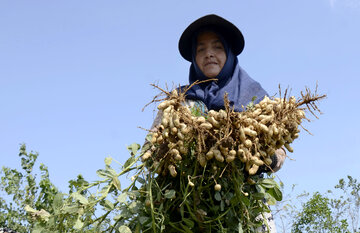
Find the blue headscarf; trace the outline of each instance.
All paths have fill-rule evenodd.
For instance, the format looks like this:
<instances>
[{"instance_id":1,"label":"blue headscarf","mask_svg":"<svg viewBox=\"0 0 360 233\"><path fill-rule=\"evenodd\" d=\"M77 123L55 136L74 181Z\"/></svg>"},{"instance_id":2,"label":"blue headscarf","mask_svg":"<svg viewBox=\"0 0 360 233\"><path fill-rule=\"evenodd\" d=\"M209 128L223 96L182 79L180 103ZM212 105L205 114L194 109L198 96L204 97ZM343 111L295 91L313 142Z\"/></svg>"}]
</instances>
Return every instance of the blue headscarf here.
<instances>
[{"instance_id":1,"label":"blue headscarf","mask_svg":"<svg viewBox=\"0 0 360 233\"><path fill-rule=\"evenodd\" d=\"M256 96L255 104L261 101L267 93L258 82L254 81L238 64L238 59L233 53L230 47L221 35L214 30L210 29L218 35L224 47L227 57L225 64L219 74L215 77L218 81L210 81L195 85L186 93L186 98L189 99L202 100L209 110L217 110L224 109L224 94L228 92L228 97L231 107L234 107L234 110L239 112L243 110L242 104L245 108L247 104L251 102L254 96ZM193 37L192 56L192 63L190 67L189 78L189 83L191 84L198 80L204 80L209 79L203 73L198 66L195 59L196 55L197 34Z\"/></svg>"}]
</instances>

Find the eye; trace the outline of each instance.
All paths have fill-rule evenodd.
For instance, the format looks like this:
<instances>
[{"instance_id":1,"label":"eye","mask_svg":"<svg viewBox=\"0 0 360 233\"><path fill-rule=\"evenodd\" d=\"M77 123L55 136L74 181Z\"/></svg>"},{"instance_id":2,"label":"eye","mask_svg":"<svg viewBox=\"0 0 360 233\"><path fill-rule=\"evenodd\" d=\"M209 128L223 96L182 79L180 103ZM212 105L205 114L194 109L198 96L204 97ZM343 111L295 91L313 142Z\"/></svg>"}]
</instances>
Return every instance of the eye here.
<instances>
[{"instance_id":1,"label":"eye","mask_svg":"<svg viewBox=\"0 0 360 233\"><path fill-rule=\"evenodd\" d=\"M206 49L203 47L198 47L197 49L197 53L204 51Z\"/></svg>"},{"instance_id":2,"label":"eye","mask_svg":"<svg viewBox=\"0 0 360 233\"><path fill-rule=\"evenodd\" d=\"M217 44L216 43L215 48L220 50L224 50L224 46L223 48L222 44Z\"/></svg>"}]
</instances>

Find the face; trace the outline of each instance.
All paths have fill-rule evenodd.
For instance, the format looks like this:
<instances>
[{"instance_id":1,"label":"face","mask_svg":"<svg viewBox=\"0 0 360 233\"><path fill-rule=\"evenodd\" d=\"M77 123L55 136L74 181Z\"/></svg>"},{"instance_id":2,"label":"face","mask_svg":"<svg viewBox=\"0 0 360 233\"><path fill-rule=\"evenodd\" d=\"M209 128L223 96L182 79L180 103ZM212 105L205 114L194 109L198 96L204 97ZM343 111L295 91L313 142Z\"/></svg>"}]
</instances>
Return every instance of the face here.
<instances>
[{"instance_id":1,"label":"face","mask_svg":"<svg viewBox=\"0 0 360 233\"><path fill-rule=\"evenodd\" d=\"M213 32L210 31L199 34L197 40L196 55L195 59L198 66L205 76L209 78L215 78L219 74L223 67L226 61L226 55L224 47L218 36Z\"/></svg>"}]
</instances>

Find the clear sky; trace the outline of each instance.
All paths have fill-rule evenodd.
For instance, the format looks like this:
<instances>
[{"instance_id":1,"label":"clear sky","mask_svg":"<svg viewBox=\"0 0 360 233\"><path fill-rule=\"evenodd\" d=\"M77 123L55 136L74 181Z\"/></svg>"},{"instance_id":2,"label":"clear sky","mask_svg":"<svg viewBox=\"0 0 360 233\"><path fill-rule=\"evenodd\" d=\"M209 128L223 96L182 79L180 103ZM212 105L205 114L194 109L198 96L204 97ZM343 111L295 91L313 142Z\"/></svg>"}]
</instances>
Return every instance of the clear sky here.
<instances>
[{"instance_id":1,"label":"clear sky","mask_svg":"<svg viewBox=\"0 0 360 233\"><path fill-rule=\"evenodd\" d=\"M122 162L129 156L125 146L134 142L143 143L146 132L137 127L149 128L154 118L154 106L141 110L158 92L149 85L156 82L161 86L187 83L189 63L180 56L177 45L181 33L193 21L206 14L215 13L233 22L243 32L246 43L243 53L238 57L241 66L271 94L276 94L279 85L292 88L292 92L296 97L307 86L313 89L318 81L319 92L329 96L318 105L324 113L319 119L304 125L314 136L303 131L293 145L294 153L289 154L295 161L288 160L277 175L287 185L297 184L299 190L323 192L334 187L339 179L349 175L360 179L359 95L360 84L360 0L278 0L266 1L254 0L216 1L212 0L152 1L96 1L92 0L34 1L0 0L0 166L19 167L18 151L20 143L26 143L28 150L40 152L39 161L47 165L53 182L64 191L67 191L67 182L81 172L89 181L97 179L95 171L103 166L103 159L109 155Z\"/></svg>"}]
</instances>

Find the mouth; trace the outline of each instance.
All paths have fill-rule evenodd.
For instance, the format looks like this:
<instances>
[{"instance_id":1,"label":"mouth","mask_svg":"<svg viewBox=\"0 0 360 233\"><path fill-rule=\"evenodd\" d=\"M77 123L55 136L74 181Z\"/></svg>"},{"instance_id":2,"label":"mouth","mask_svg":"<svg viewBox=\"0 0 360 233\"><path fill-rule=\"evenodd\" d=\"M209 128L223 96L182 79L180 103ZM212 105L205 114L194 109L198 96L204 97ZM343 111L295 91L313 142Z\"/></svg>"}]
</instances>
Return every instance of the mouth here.
<instances>
[{"instance_id":1,"label":"mouth","mask_svg":"<svg viewBox=\"0 0 360 233\"><path fill-rule=\"evenodd\" d=\"M208 62L204 64L205 67L209 65L217 65L217 63L215 62Z\"/></svg>"}]
</instances>

